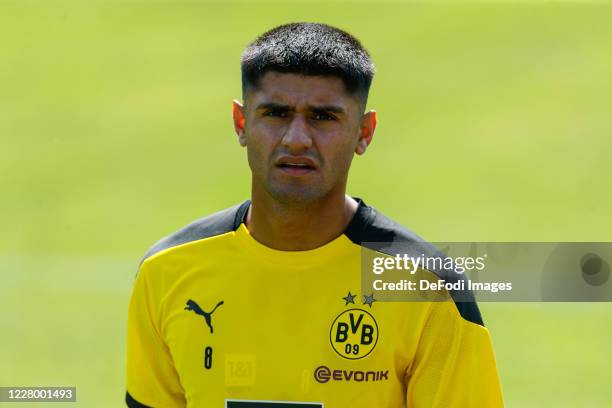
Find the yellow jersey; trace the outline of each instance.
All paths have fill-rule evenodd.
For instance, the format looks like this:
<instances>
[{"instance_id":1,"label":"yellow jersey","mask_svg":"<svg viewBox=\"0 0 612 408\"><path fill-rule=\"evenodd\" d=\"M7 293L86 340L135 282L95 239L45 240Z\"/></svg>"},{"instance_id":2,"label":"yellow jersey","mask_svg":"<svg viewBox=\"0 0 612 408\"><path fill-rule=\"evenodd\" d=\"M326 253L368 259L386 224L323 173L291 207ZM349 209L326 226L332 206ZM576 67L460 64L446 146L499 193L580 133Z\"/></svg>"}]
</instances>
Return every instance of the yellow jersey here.
<instances>
[{"instance_id":1,"label":"yellow jersey","mask_svg":"<svg viewBox=\"0 0 612 408\"><path fill-rule=\"evenodd\" d=\"M476 407L494 408L504 406L489 332L484 326L476 302L377 302L372 293L361 293L361 243L399 239L421 241L418 237L360 200L357 211L344 233L332 241L316 249L304 251L280 251L264 246L251 236L244 223L249 201L197 221L157 243L145 256L138 270L129 303L127 350L127 390L125 400L129 407L325 408Z\"/></svg>"}]
</instances>

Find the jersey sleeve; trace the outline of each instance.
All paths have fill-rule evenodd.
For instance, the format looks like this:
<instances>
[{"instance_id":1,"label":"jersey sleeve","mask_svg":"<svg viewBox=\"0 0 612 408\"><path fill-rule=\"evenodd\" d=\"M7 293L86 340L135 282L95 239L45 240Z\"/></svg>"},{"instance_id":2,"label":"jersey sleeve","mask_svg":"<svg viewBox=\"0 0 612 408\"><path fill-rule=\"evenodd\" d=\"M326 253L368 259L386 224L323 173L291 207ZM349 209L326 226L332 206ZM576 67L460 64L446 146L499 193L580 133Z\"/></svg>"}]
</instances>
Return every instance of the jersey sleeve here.
<instances>
[{"instance_id":1,"label":"jersey sleeve","mask_svg":"<svg viewBox=\"0 0 612 408\"><path fill-rule=\"evenodd\" d=\"M137 275L132 289L128 312L127 345L127 390L125 399L128 407L186 407L184 393L169 350L163 339L159 325L160 298L149 280L148 272L143 265Z\"/></svg>"},{"instance_id":2,"label":"jersey sleeve","mask_svg":"<svg viewBox=\"0 0 612 408\"><path fill-rule=\"evenodd\" d=\"M503 407L503 398L489 331L483 326L463 318L452 301L432 302L429 315L422 332L418 347L407 378L407 406L413 408L462 408L481 407L494 408Z\"/></svg>"}]
</instances>

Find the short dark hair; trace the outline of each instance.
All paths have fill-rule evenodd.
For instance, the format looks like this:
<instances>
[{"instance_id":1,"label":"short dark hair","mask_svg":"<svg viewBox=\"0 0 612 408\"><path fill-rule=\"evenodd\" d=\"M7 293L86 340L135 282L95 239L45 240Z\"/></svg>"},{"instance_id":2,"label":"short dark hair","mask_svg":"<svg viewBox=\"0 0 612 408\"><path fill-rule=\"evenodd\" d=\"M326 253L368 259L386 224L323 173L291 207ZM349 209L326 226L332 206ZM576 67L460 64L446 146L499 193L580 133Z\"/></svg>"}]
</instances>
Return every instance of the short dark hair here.
<instances>
[{"instance_id":1,"label":"short dark hair","mask_svg":"<svg viewBox=\"0 0 612 408\"><path fill-rule=\"evenodd\" d=\"M364 109L366 104L369 90L374 75L375 69L368 52L356 38L342 30L325 24L301 22L282 25L272 29L261 35L246 48L241 57L242 89L244 99L249 87L257 88L260 78L268 71L308 75L337 76L343 80L346 91L350 94L357 95L361 100Z\"/></svg>"}]
</instances>

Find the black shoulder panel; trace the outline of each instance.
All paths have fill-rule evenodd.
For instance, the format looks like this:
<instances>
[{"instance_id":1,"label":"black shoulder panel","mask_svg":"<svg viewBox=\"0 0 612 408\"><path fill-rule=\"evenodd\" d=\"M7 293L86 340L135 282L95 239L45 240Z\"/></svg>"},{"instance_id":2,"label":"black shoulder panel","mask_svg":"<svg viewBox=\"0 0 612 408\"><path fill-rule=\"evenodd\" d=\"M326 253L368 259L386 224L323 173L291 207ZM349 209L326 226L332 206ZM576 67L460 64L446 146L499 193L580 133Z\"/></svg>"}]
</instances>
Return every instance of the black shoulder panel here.
<instances>
[{"instance_id":1,"label":"black shoulder panel","mask_svg":"<svg viewBox=\"0 0 612 408\"><path fill-rule=\"evenodd\" d=\"M423 255L430 257L445 256L439 250L411 231L383 215L373 208L368 206L358 198L359 206L353 219L345 231L345 235L354 243L388 255L406 254L417 257ZM461 316L468 321L484 326L481 314L471 291L464 290L462 291L450 291L450 295L454 302ZM431 270L434 274L448 282L454 282L466 279L465 275L450 269Z\"/></svg>"},{"instance_id":2,"label":"black shoulder panel","mask_svg":"<svg viewBox=\"0 0 612 408\"><path fill-rule=\"evenodd\" d=\"M162 239L152 246L141 260L140 264L153 255L163 250L190 242L223 234L237 229L241 224L250 204L249 199L241 204L235 206L221 211L193 222L176 232Z\"/></svg>"}]
</instances>

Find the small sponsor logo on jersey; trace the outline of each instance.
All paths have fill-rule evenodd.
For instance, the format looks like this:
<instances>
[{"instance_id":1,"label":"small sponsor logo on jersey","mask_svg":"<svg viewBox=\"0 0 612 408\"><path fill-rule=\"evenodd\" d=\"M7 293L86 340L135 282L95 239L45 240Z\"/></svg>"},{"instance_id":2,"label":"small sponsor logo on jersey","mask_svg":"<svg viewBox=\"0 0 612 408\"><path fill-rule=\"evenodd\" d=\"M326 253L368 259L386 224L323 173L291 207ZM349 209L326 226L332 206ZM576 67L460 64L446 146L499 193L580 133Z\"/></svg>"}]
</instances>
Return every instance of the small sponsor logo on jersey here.
<instances>
[{"instance_id":1,"label":"small sponsor logo on jersey","mask_svg":"<svg viewBox=\"0 0 612 408\"><path fill-rule=\"evenodd\" d=\"M209 327L211 335L213 332L212 319L212 315L218 307L224 304L224 301L219 301L215 307L209 312L203 311L199 305L194 300L190 299L186 303L184 310L191 311L203 317L207 326Z\"/></svg>"},{"instance_id":2,"label":"small sponsor logo on jersey","mask_svg":"<svg viewBox=\"0 0 612 408\"><path fill-rule=\"evenodd\" d=\"M379 332L377 323L372 314L364 310L355 308L347 310L338 315L333 322L330 329L330 341L333 349L337 354L346 359L353 360L362 359L371 353L377 344Z\"/></svg>"},{"instance_id":3,"label":"small sponsor logo on jersey","mask_svg":"<svg viewBox=\"0 0 612 408\"><path fill-rule=\"evenodd\" d=\"M388 370L373 370L369 371L355 370L349 370L331 369L328 367L323 365L316 368L314 372L314 377L317 382L322 383L326 383L330 381L359 382L371 382L384 381L388 380Z\"/></svg>"}]
</instances>

